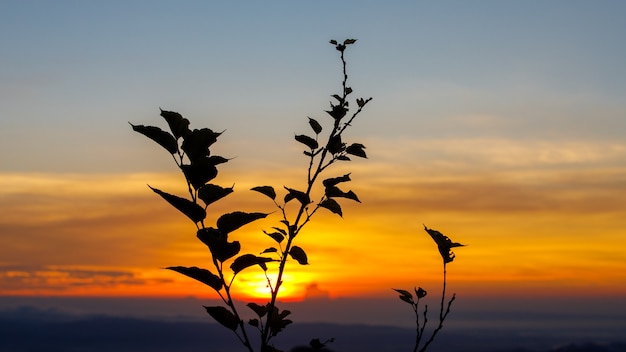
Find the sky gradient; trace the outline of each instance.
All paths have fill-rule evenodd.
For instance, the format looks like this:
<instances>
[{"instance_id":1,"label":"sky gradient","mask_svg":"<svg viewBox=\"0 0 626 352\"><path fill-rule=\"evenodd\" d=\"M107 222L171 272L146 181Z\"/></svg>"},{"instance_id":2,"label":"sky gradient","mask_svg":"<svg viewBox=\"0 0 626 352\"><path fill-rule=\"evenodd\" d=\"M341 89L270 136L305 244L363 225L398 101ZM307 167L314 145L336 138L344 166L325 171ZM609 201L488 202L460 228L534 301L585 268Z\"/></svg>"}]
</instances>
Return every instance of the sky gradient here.
<instances>
[{"instance_id":1,"label":"sky gradient","mask_svg":"<svg viewBox=\"0 0 626 352\"><path fill-rule=\"evenodd\" d=\"M350 84L356 97L374 98L347 133L351 140L366 145L368 157L329 170L328 178L351 172L351 187L363 204L344 202L344 218L320 213L297 240L309 255L310 266L289 265L284 291L285 297L387 297L391 288L439 287L440 257L422 225L434 228L468 246L456 249L457 258L449 267L450 288L465 296L626 296L626 80L626 5L620 1L481 2L447 1L382 3L373 1L260 2L70 1L0 1L0 168L0 295L170 296L211 296L202 285L161 268L174 265L209 266L208 250L195 238L195 226L149 190L145 184L183 195L185 186L170 157L153 143L132 131L128 123L165 126L158 109L178 111L191 121L191 127L226 131L211 150L230 159L214 182L226 187L235 184L235 192L214 209L217 214L236 210L272 212L272 204L249 188L260 185L303 186L307 163L293 134L308 133L307 115L324 122L330 95L340 91L340 59L328 40L359 39L346 53ZM271 216L233 233L245 245L243 252L260 251L272 244L260 231L274 226L280 218ZM264 278L252 269L240 282L242 293L263 289Z\"/></svg>"}]
</instances>

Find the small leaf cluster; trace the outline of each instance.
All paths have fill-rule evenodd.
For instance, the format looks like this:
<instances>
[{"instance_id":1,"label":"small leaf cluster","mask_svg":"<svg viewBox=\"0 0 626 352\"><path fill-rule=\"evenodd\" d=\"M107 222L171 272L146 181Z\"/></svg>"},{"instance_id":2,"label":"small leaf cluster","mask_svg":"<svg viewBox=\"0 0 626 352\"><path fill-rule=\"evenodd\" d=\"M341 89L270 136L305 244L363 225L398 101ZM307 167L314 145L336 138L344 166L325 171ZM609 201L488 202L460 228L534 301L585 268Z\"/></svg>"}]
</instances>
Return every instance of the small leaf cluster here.
<instances>
[{"instance_id":1,"label":"small leaf cluster","mask_svg":"<svg viewBox=\"0 0 626 352\"><path fill-rule=\"evenodd\" d=\"M455 256L451 249L455 247L460 247L465 245L456 242L452 242L448 237L444 235L440 232L436 230L430 229L424 225L425 230L431 237L435 242L437 246L444 263L445 264L452 262L454 260Z\"/></svg>"}]
</instances>

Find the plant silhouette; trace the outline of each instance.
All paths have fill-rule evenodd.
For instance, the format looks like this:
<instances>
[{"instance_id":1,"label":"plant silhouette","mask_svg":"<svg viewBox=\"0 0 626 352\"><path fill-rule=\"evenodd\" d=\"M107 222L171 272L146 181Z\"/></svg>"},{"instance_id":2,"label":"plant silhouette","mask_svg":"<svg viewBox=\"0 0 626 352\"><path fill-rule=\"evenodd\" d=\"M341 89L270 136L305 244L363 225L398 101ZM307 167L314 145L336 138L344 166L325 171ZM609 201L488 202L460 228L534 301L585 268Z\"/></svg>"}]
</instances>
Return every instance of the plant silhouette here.
<instances>
[{"instance_id":1,"label":"plant silhouette","mask_svg":"<svg viewBox=\"0 0 626 352\"><path fill-rule=\"evenodd\" d=\"M453 294L446 304L447 265L453 261L455 256L451 248L465 246L462 244L454 242L437 230L430 229L424 225L424 229L434 241L442 258L443 266L443 285L439 310L438 325L432 330L428 339L420 346L425 336L425 330L428 320L428 306L424 305L423 309L420 308L420 300L427 296L427 291L421 287L414 288L415 300L413 294L407 290L399 289L393 289L400 294L399 299L411 305L415 315L416 329L416 334L413 352L423 352L427 350L437 334L443 327L444 322L450 312L452 304L456 298L456 294Z\"/></svg>"},{"instance_id":2,"label":"plant silhouette","mask_svg":"<svg viewBox=\"0 0 626 352\"><path fill-rule=\"evenodd\" d=\"M301 265L309 265L307 252L296 244L296 239L318 211L324 209L342 217L344 212L338 200L344 199L361 202L352 190L344 190L345 184L351 181L350 173L322 178L333 164L351 161L352 157L367 158L364 145L360 143L348 143L344 141L346 131L372 98L355 98L356 107L351 110L349 98L353 91L348 84L347 64L344 56L347 47L355 43L356 39L347 39L342 42L329 41L340 54L342 73L340 93L332 95L327 122L323 123L308 116L308 124L312 133L295 135L295 140L305 147L303 153L307 160L304 183L298 187L282 186L281 197L273 186L265 185L250 189L270 199L280 218L270 230L262 230L274 244L255 254L240 254L242 245L237 240L231 241L229 235L243 226L266 217L271 213L235 211L218 216L214 225L209 225L208 214L209 206L234 192L234 186L224 187L210 182L218 175L218 165L229 162L227 158L212 154L210 149L222 133L206 128L191 130L189 121L177 112L161 110L160 116L164 118L169 128L169 132L155 126L131 125L132 129L157 143L171 155L184 177L189 196L181 197L148 185L150 189L191 220L196 227L196 237L208 248L213 266L209 269L192 266L171 266L166 268L205 284L215 292L224 305L204 307L208 314L218 323L230 330L249 352L281 352L271 341L291 323L289 310L281 310L277 305L288 260L294 260ZM428 306L421 308L420 303L427 293L420 287L414 289L415 297L408 290L396 289L401 300L411 305L416 317L416 338L413 352L424 352L441 329L456 296L453 294L446 304L446 276L447 264L452 262L455 256L451 249L463 245L452 241L440 232L423 226L425 230L435 242L443 261L443 283L438 324L424 343ZM269 290L266 304L252 302L245 304L257 317L244 322L232 291L238 274L252 267L258 267L263 271ZM309 343L311 350L326 350L326 345L333 342L333 338L324 341L314 338ZM259 338L251 338L250 331L255 331ZM275 280L271 279L268 271L275 273ZM260 341L254 347L252 341Z\"/></svg>"},{"instance_id":3,"label":"plant silhouette","mask_svg":"<svg viewBox=\"0 0 626 352\"><path fill-rule=\"evenodd\" d=\"M349 98L353 91L348 82L345 55L346 48L355 43L356 39L347 39L342 42L329 41L340 54L343 76L340 92L331 96L330 109L326 110L330 122L322 124L316 119L309 117L308 124L313 134L297 134L294 139L305 147L304 154L307 159L306 178L303 187L293 187L283 186L283 196L279 198L276 188L266 185L251 188L272 201L281 218L269 231L263 231L275 244L261 251L261 256L254 254L240 254L241 242L229 240L229 234L247 224L266 217L270 213L236 211L219 216L213 226L208 225L207 212L210 205L234 192L233 187L223 187L210 182L218 175L218 165L228 162L226 158L211 154L210 148L221 134L208 128L190 129L190 122L177 112L161 110L160 114L168 124L169 132L155 126L131 125L132 129L157 143L171 155L184 176L188 191L188 197L181 197L150 186L150 189L191 220L196 225L196 236L210 251L213 267L209 269L192 266L172 266L167 268L205 284L215 291L225 305L204 307L209 315L217 322L233 332L246 349L251 352L255 350L248 329L256 330L260 336L259 352L281 352L272 343L272 339L293 322L288 318L291 311L278 309L277 303L287 262L292 259L301 265L308 265L308 258L305 250L295 244L295 240L319 209L325 209L341 217L344 213L338 200L343 199L361 202L352 190L343 191L343 185L351 180L350 173L322 179L328 168L335 163L350 161L352 157L367 158L364 145L360 143L348 143L344 141L346 131L372 98L355 98L356 108L351 111ZM262 305L252 302L246 305L257 317L244 323L232 293L238 273L258 265L263 270L270 291L267 303ZM333 339L321 343L319 339L312 339L310 344L313 349L319 350ZM276 272L276 280L271 280L268 273L271 269ZM315 185L321 185L323 189L318 195L314 190ZM324 134L326 124L331 126Z\"/></svg>"}]
</instances>

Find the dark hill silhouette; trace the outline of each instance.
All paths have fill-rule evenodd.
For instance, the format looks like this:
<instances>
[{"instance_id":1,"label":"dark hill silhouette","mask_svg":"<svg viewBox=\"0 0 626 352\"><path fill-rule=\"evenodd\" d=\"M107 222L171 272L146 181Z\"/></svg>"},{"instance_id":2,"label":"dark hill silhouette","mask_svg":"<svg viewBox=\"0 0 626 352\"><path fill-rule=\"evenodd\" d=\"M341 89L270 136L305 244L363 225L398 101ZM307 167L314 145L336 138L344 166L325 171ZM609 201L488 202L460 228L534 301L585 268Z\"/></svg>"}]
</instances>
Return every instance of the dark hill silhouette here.
<instances>
[{"instance_id":1,"label":"dark hill silhouette","mask_svg":"<svg viewBox=\"0 0 626 352\"><path fill-rule=\"evenodd\" d=\"M206 322L179 322L106 316L74 316L53 311L30 308L20 308L0 313L0 352L60 352L77 351L100 352L110 351L123 352L139 352L143 351L158 352L229 352L242 350L229 333L219 325L211 323L208 316ZM409 328L363 325L295 323L288 332L276 340L276 344L293 352L307 352L306 344L313 338L324 340L334 337L336 341L328 345L327 352L395 352L410 351L413 345L413 331ZM450 330L442 332L441 339L432 345L432 351L499 352L626 352L626 342L608 342L562 341L560 337L535 335L517 335L512 333L468 332Z\"/></svg>"}]
</instances>

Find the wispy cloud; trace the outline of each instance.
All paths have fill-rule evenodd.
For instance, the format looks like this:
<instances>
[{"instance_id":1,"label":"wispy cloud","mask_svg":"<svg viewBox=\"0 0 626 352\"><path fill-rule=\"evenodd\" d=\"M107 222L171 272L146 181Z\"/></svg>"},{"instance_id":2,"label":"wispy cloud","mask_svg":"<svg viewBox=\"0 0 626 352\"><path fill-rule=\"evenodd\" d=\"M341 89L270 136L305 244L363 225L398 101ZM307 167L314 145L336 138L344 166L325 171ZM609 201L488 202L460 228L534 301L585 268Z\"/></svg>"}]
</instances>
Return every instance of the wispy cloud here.
<instances>
[{"instance_id":1,"label":"wispy cloud","mask_svg":"<svg viewBox=\"0 0 626 352\"><path fill-rule=\"evenodd\" d=\"M149 285L169 283L174 280L163 277L159 278L146 278L141 272L126 270L116 270L110 267L98 267L50 265L34 265L14 264L12 265L0 265L0 284L3 288L3 295L36 294L44 295L73 294L89 292L109 292L113 290L130 286L139 287L144 287Z\"/></svg>"}]
</instances>

